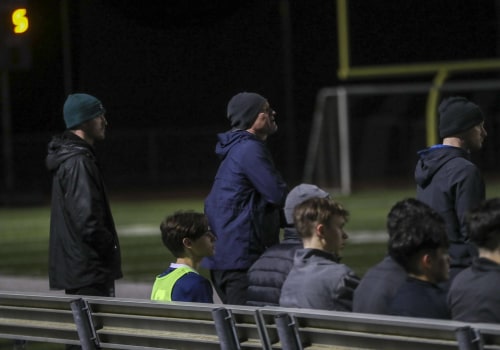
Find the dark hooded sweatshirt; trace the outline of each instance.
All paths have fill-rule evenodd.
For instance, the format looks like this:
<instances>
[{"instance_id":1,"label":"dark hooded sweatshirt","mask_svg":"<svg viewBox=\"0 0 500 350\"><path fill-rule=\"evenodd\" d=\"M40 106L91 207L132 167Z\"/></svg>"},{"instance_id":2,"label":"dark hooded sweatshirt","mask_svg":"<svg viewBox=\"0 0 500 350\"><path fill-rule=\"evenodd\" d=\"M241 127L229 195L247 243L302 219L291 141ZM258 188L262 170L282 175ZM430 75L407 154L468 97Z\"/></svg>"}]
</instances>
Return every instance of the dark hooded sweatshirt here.
<instances>
[{"instance_id":1,"label":"dark hooded sweatshirt","mask_svg":"<svg viewBox=\"0 0 500 350\"><path fill-rule=\"evenodd\" d=\"M478 255L473 245L469 243L466 225L466 216L468 212L478 206L485 198L485 185L479 170L476 165L471 162L469 153L463 149L455 147L442 145L437 145L418 152L420 159L415 168L415 178L417 185L417 198L431 207L441 215L445 221L450 242L451 267L465 267L471 265L473 257Z\"/></svg>"},{"instance_id":2,"label":"dark hooded sweatshirt","mask_svg":"<svg viewBox=\"0 0 500 350\"><path fill-rule=\"evenodd\" d=\"M53 177L49 253L49 280L51 289L75 289L92 285L108 283L122 277L120 250L116 231L104 185L92 146L79 137L66 130L61 136L55 136L49 144L46 164Z\"/></svg>"}]
</instances>

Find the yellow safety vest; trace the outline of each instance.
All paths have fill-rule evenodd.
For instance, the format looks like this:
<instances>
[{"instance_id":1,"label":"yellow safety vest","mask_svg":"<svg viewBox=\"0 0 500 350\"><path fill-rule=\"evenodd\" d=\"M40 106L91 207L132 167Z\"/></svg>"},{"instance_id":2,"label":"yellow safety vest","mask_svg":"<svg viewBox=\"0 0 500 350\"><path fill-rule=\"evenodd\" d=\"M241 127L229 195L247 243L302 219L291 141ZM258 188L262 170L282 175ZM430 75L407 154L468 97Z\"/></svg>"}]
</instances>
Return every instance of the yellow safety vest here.
<instances>
[{"instance_id":1,"label":"yellow safety vest","mask_svg":"<svg viewBox=\"0 0 500 350\"><path fill-rule=\"evenodd\" d=\"M190 272L199 273L191 268L187 266L182 266L175 269L166 275L160 277L156 277L155 283L154 283L151 295L151 300L164 301L172 301L172 291L174 286L179 279L186 274Z\"/></svg>"}]
</instances>

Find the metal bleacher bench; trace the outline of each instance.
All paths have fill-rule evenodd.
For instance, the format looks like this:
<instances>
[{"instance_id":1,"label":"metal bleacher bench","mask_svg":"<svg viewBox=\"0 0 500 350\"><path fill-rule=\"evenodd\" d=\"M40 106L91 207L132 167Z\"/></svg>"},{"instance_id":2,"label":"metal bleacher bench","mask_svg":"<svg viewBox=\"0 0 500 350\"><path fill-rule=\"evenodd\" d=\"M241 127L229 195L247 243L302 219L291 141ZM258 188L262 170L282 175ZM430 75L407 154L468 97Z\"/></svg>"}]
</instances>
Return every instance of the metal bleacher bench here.
<instances>
[{"instance_id":1,"label":"metal bleacher bench","mask_svg":"<svg viewBox=\"0 0 500 350\"><path fill-rule=\"evenodd\" d=\"M70 301L75 298L42 294L0 292L0 339L15 339L49 343L74 344L80 344L70 305Z\"/></svg>"},{"instance_id":2,"label":"metal bleacher bench","mask_svg":"<svg viewBox=\"0 0 500 350\"><path fill-rule=\"evenodd\" d=\"M462 350L483 349L500 349L500 325L488 324L470 324L453 321L313 310L272 307L250 307L227 305L173 302L163 303L140 299L57 296L52 294L0 292L0 338L35 341L47 343L80 344L84 350L93 349L220 349L224 350L243 349L407 349L458 349Z\"/></svg>"}]
</instances>

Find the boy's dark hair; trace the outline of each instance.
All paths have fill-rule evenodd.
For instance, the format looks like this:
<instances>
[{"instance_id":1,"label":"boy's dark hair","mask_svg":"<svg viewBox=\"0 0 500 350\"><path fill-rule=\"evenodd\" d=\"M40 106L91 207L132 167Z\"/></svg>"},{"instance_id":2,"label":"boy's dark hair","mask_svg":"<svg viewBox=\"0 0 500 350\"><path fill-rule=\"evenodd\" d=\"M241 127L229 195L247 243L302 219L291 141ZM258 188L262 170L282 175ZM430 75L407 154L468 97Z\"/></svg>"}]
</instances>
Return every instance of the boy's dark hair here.
<instances>
[{"instance_id":1,"label":"boy's dark hair","mask_svg":"<svg viewBox=\"0 0 500 350\"><path fill-rule=\"evenodd\" d=\"M388 251L390 256L402 266L408 273L421 274L418 267L418 259L423 254L431 254L440 248L449 248L449 243L443 218L435 211L424 203L413 198L408 198L396 203L389 213L387 225L389 233Z\"/></svg>"},{"instance_id":2,"label":"boy's dark hair","mask_svg":"<svg viewBox=\"0 0 500 350\"><path fill-rule=\"evenodd\" d=\"M406 199L399 201L392 207L387 216L387 220L386 224L387 230L389 237L396 233L401 232L402 226L407 225L409 220L413 220L409 217L409 213L413 217L424 217L429 214L430 207L424 203L414 198L406 198Z\"/></svg>"},{"instance_id":3,"label":"boy's dark hair","mask_svg":"<svg viewBox=\"0 0 500 350\"><path fill-rule=\"evenodd\" d=\"M484 201L475 209L470 212L467 218L468 231L470 239L477 247L486 249L490 251L496 250L500 245L500 198L494 198Z\"/></svg>"},{"instance_id":4,"label":"boy's dark hair","mask_svg":"<svg viewBox=\"0 0 500 350\"><path fill-rule=\"evenodd\" d=\"M183 257L184 255L184 250L183 239L188 238L192 240L196 240L206 234L209 229L208 220L204 214L191 211L178 211L172 215L168 216L161 222L160 227L162 239L164 244L176 258Z\"/></svg>"},{"instance_id":5,"label":"boy's dark hair","mask_svg":"<svg viewBox=\"0 0 500 350\"><path fill-rule=\"evenodd\" d=\"M339 216L343 217L347 220L349 215L348 211L342 207L342 205L329 198L321 198L315 197L304 201L295 207L293 217L296 229L302 238L307 238L311 237L314 231L314 227L316 223L326 224L333 216Z\"/></svg>"}]
</instances>

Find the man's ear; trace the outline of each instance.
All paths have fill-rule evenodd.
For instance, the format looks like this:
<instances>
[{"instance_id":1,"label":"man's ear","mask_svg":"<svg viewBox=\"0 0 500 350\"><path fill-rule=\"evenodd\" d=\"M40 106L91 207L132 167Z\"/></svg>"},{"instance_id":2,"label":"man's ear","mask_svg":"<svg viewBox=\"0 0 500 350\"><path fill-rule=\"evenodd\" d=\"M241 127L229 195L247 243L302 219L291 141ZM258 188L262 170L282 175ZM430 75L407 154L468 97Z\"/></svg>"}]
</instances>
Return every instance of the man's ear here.
<instances>
[{"instance_id":1,"label":"man's ear","mask_svg":"<svg viewBox=\"0 0 500 350\"><path fill-rule=\"evenodd\" d=\"M184 237L186 238L183 238L182 242L184 246L184 247L189 248L193 247L192 246L192 242L191 239Z\"/></svg>"},{"instance_id":2,"label":"man's ear","mask_svg":"<svg viewBox=\"0 0 500 350\"><path fill-rule=\"evenodd\" d=\"M424 269L429 269L432 267L433 263L433 258L431 254L429 253L425 253L421 256L420 261L421 264Z\"/></svg>"}]
</instances>

